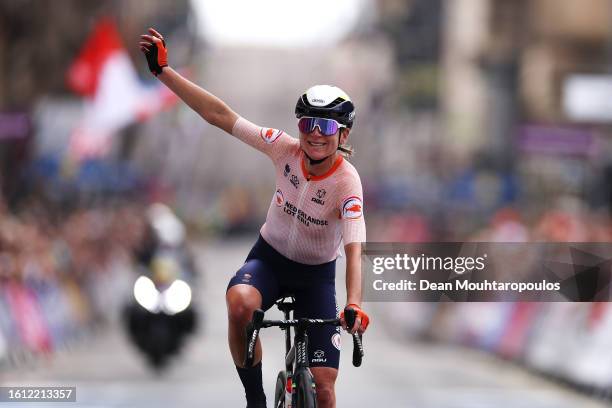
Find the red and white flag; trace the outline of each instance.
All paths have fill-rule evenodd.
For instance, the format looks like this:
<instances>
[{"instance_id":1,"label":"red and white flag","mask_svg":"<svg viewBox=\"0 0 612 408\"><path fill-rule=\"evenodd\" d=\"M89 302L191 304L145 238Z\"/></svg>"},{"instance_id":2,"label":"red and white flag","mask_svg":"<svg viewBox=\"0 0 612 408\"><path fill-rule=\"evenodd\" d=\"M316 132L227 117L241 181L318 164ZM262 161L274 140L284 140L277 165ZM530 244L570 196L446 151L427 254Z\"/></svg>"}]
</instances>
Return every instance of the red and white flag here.
<instances>
[{"instance_id":1,"label":"red and white flag","mask_svg":"<svg viewBox=\"0 0 612 408\"><path fill-rule=\"evenodd\" d=\"M72 133L68 152L76 159L81 159L103 156L109 151L113 136L122 128L137 121L143 121L155 113L177 102L177 97L164 86L147 87L141 82L122 42L114 21L109 18L103 18L98 21L79 54L67 72L67 84L74 92L84 97L84 113L82 119Z\"/></svg>"}]
</instances>

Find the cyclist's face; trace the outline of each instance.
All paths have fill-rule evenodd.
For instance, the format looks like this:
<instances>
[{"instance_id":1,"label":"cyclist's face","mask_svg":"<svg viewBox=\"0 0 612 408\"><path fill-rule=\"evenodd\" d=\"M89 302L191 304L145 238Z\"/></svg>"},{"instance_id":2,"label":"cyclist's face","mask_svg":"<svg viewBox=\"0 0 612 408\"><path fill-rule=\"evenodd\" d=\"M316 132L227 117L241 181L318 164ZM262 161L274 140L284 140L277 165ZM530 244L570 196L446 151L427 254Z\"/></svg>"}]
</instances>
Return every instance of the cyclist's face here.
<instances>
[{"instance_id":1,"label":"cyclist's face","mask_svg":"<svg viewBox=\"0 0 612 408\"><path fill-rule=\"evenodd\" d=\"M337 150L339 143L345 143L348 138L349 130L345 128L339 129L337 133L331 136L326 136L320 133L319 128L315 127L313 131L309 133L300 132L300 144L302 149L306 152L308 156L315 160L324 158L332 154ZM338 132L340 132L340 140L339 142Z\"/></svg>"}]
</instances>

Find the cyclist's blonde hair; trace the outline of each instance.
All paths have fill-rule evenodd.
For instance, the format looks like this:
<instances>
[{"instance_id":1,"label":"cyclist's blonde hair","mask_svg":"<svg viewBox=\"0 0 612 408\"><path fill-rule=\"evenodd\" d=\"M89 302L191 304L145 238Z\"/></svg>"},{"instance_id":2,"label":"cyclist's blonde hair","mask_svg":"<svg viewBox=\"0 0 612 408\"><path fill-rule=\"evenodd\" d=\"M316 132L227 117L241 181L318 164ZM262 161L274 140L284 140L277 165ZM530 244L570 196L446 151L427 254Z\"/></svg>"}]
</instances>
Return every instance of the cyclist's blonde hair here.
<instances>
[{"instance_id":1,"label":"cyclist's blonde hair","mask_svg":"<svg viewBox=\"0 0 612 408\"><path fill-rule=\"evenodd\" d=\"M339 144L338 149L342 155L346 158L349 158L353 156L354 152L354 150L352 146L348 144Z\"/></svg>"},{"instance_id":2,"label":"cyclist's blonde hair","mask_svg":"<svg viewBox=\"0 0 612 408\"><path fill-rule=\"evenodd\" d=\"M347 144L343 144L339 146L338 149L344 157L348 158L353 156L354 152L354 151L353 147Z\"/></svg>"}]
</instances>

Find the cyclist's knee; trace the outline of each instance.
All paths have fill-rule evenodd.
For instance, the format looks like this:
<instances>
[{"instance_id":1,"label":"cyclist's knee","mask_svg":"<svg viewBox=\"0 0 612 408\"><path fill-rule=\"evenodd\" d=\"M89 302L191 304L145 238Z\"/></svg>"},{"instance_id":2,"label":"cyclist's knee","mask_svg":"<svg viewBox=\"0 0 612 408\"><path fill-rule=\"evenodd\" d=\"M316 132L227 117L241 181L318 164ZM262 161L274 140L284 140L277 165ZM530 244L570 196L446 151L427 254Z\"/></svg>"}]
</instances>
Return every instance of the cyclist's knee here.
<instances>
[{"instance_id":1,"label":"cyclist's knee","mask_svg":"<svg viewBox=\"0 0 612 408\"><path fill-rule=\"evenodd\" d=\"M321 384L317 384L316 390L317 394L317 401L319 406L325 407L329 406L333 406L335 401L335 391L333 383Z\"/></svg>"},{"instance_id":2,"label":"cyclist's knee","mask_svg":"<svg viewBox=\"0 0 612 408\"><path fill-rule=\"evenodd\" d=\"M226 294L226 300L227 304L229 321L233 323L244 324L248 323L252 317L253 311L261 307L261 296L258 290L251 286L243 285L236 285L229 289Z\"/></svg>"},{"instance_id":3,"label":"cyclist's knee","mask_svg":"<svg viewBox=\"0 0 612 408\"><path fill-rule=\"evenodd\" d=\"M330 367L312 367L311 370L314 376L316 385L317 399L319 406L324 407L331 407L335 406L335 382L338 374L338 370Z\"/></svg>"}]
</instances>

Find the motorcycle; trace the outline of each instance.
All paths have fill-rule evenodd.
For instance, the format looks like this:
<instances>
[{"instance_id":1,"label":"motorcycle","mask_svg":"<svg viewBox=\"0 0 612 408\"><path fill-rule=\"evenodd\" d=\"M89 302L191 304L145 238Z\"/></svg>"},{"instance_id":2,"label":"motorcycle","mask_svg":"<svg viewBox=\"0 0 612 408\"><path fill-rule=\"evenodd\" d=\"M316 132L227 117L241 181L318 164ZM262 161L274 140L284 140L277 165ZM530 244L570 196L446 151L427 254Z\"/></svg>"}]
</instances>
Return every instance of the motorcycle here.
<instances>
[{"instance_id":1,"label":"motorcycle","mask_svg":"<svg viewBox=\"0 0 612 408\"><path fill-rule=\"evenodd\" d=\"M186 338L195 331L196 323L196 312L192 303L192 288L184 279L160 277L158 272L151 277L142 273L136 280L133 287L133 295L134 301L128 306L126 311L128 332L135 345L145 354L153 368L158 369L165 367L170 357L178 354ZM153 263L176 261L155 259Z\"/></svg>"},{"instance_id":2,"label":"motorcycle","mask_svg":"<svg viewBox=\"0 0 612 408\"><path fill-rule=\"evenodd\" d=\"M152 367L158 371L166 367L171 357L176 356L180 351L185 341L196 329L198 318L194 305L192 284L195 280L195 273L193 263L183 245L169 245L169 241L156 239L156 244L146 250L147 256L141 260L137 277L133 286L133 300L125 307L124 320L129 337L136 346L147 358ZM156 236L164 236L157 231Z\"/></svg>"}]
</instances>

